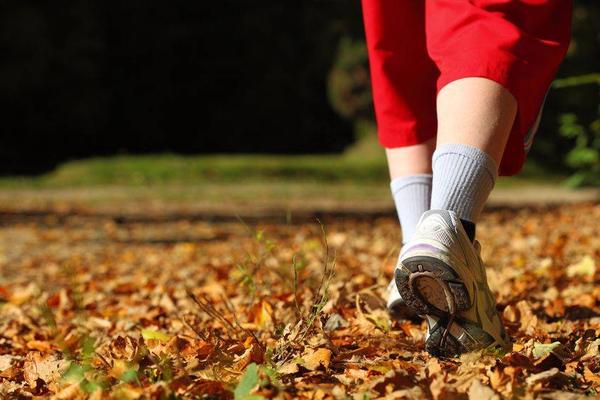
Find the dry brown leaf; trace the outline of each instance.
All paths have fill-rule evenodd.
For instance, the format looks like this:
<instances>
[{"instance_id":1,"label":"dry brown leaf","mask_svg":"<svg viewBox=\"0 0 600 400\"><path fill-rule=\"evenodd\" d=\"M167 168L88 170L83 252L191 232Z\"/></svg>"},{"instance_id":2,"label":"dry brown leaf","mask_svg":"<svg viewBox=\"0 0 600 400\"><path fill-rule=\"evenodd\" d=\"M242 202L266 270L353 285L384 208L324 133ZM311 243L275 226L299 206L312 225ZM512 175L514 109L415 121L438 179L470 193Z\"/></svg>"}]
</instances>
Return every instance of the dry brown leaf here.
<instances>
[{"instance_id":1,"label":"dry brown leaf","mask_svg":"<svg viewBox=\"0 0 600 400\"><path fill-rule=\"evenodd\" d=\"M469 400L501 400L501 398L494 390L489 387L484 385L478 380L474 379L469 389L468 394Z\"/></svg>"},{"instance_id":2,"label":"dry brown leaf","mask_svg":"<svg viewBox=\"0 0 600 400\"><path fill-rule=\"evenodd\" d=\"M433 357L427 361L426 368L428 376L433 377L438 375L442 373L442 367L438 359Z\"/></svg>"},{"instance_id":3,"label":"dry brown leaf","mask_svg":"<svg viewBox=\"0 0 600 400\"><path fill-rule=\"evenodd\" d=\"M10 368L11 368L13 361L15 357L9 354L3 354L5 355L0 355L0 372L2 372Z\"/></svg>"},{"instance_id":4,"label":"dry brown leaf","mask_svg":"<svg viewBox=\"0 0 600 400\"><path fill-rule=\"evenodd\" d=\"M43 398L58 395L78 400L94 396L121 398L211 397L228 399L251 362L263 365L259 368L260 394L268 398L343 398L367 393L373 397L420 398L452 399L510 397L517 392L525 398L577 396L585 390L597 389L600 370L600 287L593 282L586 255L595 259L600 250L600 205L579 204L548 209L491 210L482 217L479 233L492 287L497 291L508 333L514 337L513 351L499 359L478 351L460 358L439 360L424 352L425 323L417 319L389 319L382 297L393 271L399 241L397 220L385 217L374 220L334 219L324 222L335 243L336 277L319 292L325 254L321 229L313 223L282 224L262 221L256 226L263 235L248 234L248 228L239 223L177 220L152 221L144 207L136 211L142 222L79 215L0 225L0 268L20 273L4 276L0 297L9 300L0 307L0 398ZM74 387L59 386L53 372L66 354L90 364L89 377L107 378L108 390L89 395ZM265 357L279 367L280 380L270 384ZM116 379L129 368L137 368L139 381L124 383ZM201 309L190 299L190 290L213 308ZM535 351L537 344L562 343L548 352ZM292 264L295 257L298 275L295 290ZM94 337L94 348L90 348L87 337Z\"/></svg>"},{"instance_id":5,"label":"dry brown leaf","mask_svg":"<svg viewBox=\"0 0 600 400\"><path fill-rule=\"evenodd\" d=\"M46 383L57 382L60 378L62 373L68 368L69 362L52 355L43 355L38 352L34 351L28 353L25 358L23 370L24 379L31 388L35 388L37 385L37 380L40 379Z\"/></svg>"},{"instance_id":6,"label":"dry brown leaf","mask_svg":"<svg viewBox=\"0 0 600 400\"><path fill-rule=\"evenodd\" d=\"M552 369L545 371L530 376L526 379L527 385L535 385L540 383L542 384L553 381L558 383L568 381L571 379L557 368L552 368Z\"/></svg>"},{"instance_id":7,"label":"dry brown leaf","mask_svg":"<svg viewBox=\"0 0 600 400\"><path fill-rule=\"evenodd\" d=\"M331 350L324 348L319 348L314 351L310 351L302 356L303 362L303 366L309 370L315 370L320 367L329 368L331 360L332 354Z\"/></svg>"},{"instance_id":8,"label":"dry brown leaf","mask_svg":"<svg viewBox=\"0 0 600 400\"><path fill-rule=\"evenodd\" d=\"M280 367L277 370L278 374L285 375L294 374L300 371L299 370L298 362L293 361L284 364Z\"/></svg>"},{"instance_id":9,"label":"dry brown leaf","mask_svg":"<svg viewBox=\"0 0 600 400\"><path fill-rule=\"evenodd\" d=\"M595 373L594 373L587 367L585 367L584 372L584 376L585 380L592 383L596 387L600 386L600 378L599 374Z\"/></svg>"},{"instance_id":10,"label":"dry brown leaf","mask_svg":"<svg viewBox=\"0 0 600 400\"><path fill-rule=\"evenodd\" d=\"M32 341L28 341L26 345L28 349L32 350L36 350L43 353L52 350L52 344L46 341L34 340L30 340Z\"/></svg>"}]
</instances>

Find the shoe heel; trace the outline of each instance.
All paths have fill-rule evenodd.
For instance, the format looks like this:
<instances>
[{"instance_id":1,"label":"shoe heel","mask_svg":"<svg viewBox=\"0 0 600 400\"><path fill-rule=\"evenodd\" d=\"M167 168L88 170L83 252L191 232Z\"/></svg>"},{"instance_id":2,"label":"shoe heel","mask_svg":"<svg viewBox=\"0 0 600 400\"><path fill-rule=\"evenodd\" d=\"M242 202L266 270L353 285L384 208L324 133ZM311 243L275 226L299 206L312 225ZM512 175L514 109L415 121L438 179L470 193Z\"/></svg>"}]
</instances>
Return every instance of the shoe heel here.
<instances>
[{"instance_id":1,"label":"shoe heel","mask_svg":"<svg viewBox=\"0 0 600 400\"><path fill-rule=\"evenodd\" d=\"M404 259L395 272L395 281L399 292L408 307L416 313L421 315L430 314L445 318L471 307L471 299L464 284L454 270L447 264L436 258L428 256L415 256Z\"/></svg>"}]
</instances>

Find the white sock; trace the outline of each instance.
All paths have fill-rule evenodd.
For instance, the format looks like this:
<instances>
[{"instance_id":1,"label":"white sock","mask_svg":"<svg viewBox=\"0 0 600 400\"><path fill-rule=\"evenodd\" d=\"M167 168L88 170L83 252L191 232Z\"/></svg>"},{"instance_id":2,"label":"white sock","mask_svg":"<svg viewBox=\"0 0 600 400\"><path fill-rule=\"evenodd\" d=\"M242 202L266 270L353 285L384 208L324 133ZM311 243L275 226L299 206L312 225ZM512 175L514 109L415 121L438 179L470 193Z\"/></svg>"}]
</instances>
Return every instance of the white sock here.
<instances>
[{"instance_id":1,"label":"white sock","mask_svg":"<svg viewBox=\"0 0 600 400\"><path fill-rule=\"evenodd\" d=\"M460 144L446 144L437 148L433 155L432 161L433 175L433 183L431 203L431 209L437 209L454 211L458 217L469 222L476 223L485 204L495 184L498 174L498 167L494 159L483 151L477 148Z\"/></svg>"},{"instance_id":2,"label":"white sock","mask_svg":"<svg viewBox=\"0 0 600 400\"><path fill-rule=\"evenodd\" d=\"M393 179L390 184L402 231L402 237L403 243L407 242L415 232L416 226L422 214L430 209L430 203L432 187L432 174L419 174Z\"/></svg>"}]
</instances>

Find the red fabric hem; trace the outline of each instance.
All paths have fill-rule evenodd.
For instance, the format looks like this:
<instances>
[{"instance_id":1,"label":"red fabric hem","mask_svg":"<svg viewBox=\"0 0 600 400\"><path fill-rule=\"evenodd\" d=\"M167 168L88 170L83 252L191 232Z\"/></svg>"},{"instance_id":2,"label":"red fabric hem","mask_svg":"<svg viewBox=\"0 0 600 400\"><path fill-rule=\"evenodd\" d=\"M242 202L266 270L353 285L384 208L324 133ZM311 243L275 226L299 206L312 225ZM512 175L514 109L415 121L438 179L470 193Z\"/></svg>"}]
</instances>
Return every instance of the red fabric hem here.
<instances>
[{"instance_id":1,"label":"red fabric hem","mask_svg":"<svg viewBox=\"0 0 600 400\"><path fill-rule=\"evenodd\" d=\"M378 130L378 136L379 142L383 147L388 149L412 146L423 143L436 136L436 130L432 130L430 134L427 135L421 132L419 135L415 134L408 134L404 131L396 130Z\"/></svg>"}]
</instances>

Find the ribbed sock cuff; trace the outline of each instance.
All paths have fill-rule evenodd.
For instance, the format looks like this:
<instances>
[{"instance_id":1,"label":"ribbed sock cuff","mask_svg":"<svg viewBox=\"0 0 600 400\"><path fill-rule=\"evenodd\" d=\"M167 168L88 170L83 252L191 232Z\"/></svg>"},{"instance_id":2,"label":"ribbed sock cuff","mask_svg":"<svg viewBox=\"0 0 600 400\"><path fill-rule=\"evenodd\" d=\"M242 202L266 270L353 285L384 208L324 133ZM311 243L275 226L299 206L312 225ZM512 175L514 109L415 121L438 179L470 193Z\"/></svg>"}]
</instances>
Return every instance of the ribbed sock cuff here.
<instances>
[{"instance_id":1,"label":"ribbed sock cuff","mask_svg":"<svg viewBox=\"0 0 600 400\"><path fill-rule=\"evenodd\" d=\"M434 153L432 161L433 175L433 183L431 209L441 209L454 211L458 217L476 223L487 199L493 188L498 175L498 168L493 158L483 151L474 147L458 144L448 144L438 147Z\"/></svg>"},{"instance_id":2,"label":"ribbed sock cuff","mask_svg":"<svg viewBox=\"0 0 600 400\"><path fill-rule=\"evenodd\" d=\"M432 174L419 174L393 179L390 185L396 208L401 225L403 242L405 243L411 238L415 231L418 222L422 214L429 209L431 196L432 184Z\"/></svg>"}]
</instances>

